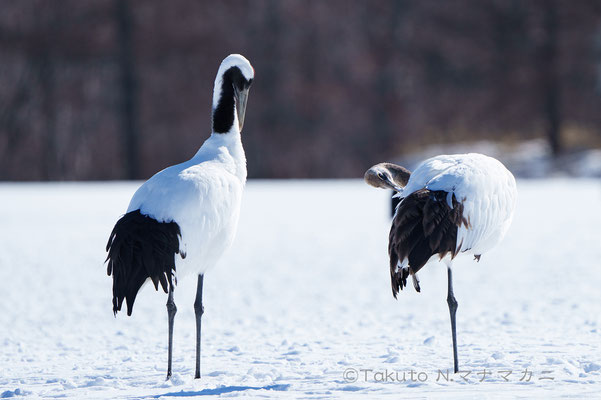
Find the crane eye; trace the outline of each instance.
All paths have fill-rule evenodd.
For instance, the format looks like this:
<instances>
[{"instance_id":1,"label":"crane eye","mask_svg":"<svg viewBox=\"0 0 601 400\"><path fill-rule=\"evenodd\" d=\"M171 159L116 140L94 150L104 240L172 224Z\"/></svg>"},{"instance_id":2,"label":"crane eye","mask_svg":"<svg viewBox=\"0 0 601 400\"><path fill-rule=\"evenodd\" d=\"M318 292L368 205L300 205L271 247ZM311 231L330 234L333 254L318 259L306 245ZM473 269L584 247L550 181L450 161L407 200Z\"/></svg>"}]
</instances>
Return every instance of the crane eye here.
<instances>
[{"instance_id":1,"label":"crane eye","mask_svg":"<svg viewBox=\"0 0 601 400\"><path fill-rule=\"evenodd\" d=\"M380 172L379 174L378 172L378 177L382 180L386 180L385 176L384 174Z\"/></svg>"}]
</instances>

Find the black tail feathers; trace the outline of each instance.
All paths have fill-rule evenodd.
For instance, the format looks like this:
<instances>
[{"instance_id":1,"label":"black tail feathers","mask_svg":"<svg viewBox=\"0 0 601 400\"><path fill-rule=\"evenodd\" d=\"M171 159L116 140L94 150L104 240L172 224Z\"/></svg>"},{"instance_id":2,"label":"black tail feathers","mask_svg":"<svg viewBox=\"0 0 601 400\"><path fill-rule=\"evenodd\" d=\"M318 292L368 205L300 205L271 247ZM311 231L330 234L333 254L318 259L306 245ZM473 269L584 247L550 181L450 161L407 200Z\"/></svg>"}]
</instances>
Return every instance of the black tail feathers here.
<instances>
[{"instance_id":1,"label":"black tail feathers","mask_svg":"<svg viewBox=\"0 0 601 400\"><path fill-rule=\"evenodd\" d=\"M139 209L125 214L116 224L109 238L106 248L108 255L106 261L108 261L107 274L113 276L113 310L115 314L120 311L124 297L127 304L127 315L131 315L137 293L146 280L150 277L157 291L159 282L165 293L174 285L175 261L175 255L179 253L179 240L181 236L180 228L176 222L159 222L153 218L142 214ZM185 258L183 252L180 257Z\"/></svg>"},{"instance_id":2,"label":"black tail feathers","mask_svg":"<svg viewBox=\"0 0 601 400\"><path fill-rule=\"evenodd\" d=\"M419 293L420 287L416 274L428 261L436 253L441 259L450 253L451 257L455 257L457 250L457 236L458 228L462 225L468 226L468 222L463 215L463 205L452 195L453 209L447 203L448 192L442 191L433 191L426 189L420 189L403 198L394 217L389 237L390 268L392 291L395 298L400 290L406 287L408 275L412 277L414 287ZM407 266L397 270L397 265L407 259Z\"/></svg>"},{"instance_id":3,"label":"black tail feathers","mask_svg":"<svg viewBox=\"0 0 601 400\"><path fill-rule=\"evenodd\" d=\"M409 268L401 268L396 271L396 267L397 265L395 261L395 265L390 267L391 281L392 292L395 300L399 291L406 287L407 283L407 279L410 274Z\"/></svg>"}]
</instances>

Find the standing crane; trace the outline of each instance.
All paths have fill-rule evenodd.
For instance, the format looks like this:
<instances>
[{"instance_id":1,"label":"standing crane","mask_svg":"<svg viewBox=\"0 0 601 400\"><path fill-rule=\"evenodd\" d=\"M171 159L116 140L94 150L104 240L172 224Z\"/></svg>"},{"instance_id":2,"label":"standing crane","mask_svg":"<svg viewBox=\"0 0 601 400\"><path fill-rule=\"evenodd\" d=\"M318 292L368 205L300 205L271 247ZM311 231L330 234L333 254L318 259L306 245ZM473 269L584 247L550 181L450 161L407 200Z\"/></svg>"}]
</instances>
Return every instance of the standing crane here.
<instances>
[{"instance_id":1,"label":"standing crane","mask_svg":"<svg viewBox=\"0 0 601 400\"><path fill-rule=\"evenodd\" d=\"M237 54L231 54L222 61L215 80L212 105L212 134L189 161L166 168L154 175L136 191L124 216L118 220L108 240L107 274L113 276L113 311L116 315L125 299L127 306L127 315L131 315L135 299L139 290L149 278L157 291L159 283L168 296L167 304L168 318L168 356L167 379L172 376L172 350L174 318L177 310L173 294L177 278L189 274L197 275L197 291L194 306L196 321L196 363L195 378L200 378L201 318L204 312L202 301L203 281L205 272L216 264L223 254L232 244L237 228L243 191L247 176L246 159L241 140L248 92L254 77L254 69L246 58Z\"/></svg>"},{"instance_id":2,"label":"standing crane","mask_svg":"<svg viewBox=\"0 0 601 400\"><path fill-rule=\"evenodd\" d=\"M450 314L454 362L454 373L458 372L457 340L456 335L456 312L458 305L454 295L452 283L452 263L458 254L472 254L478 262L482 254L496 246L503 238L511 224L517 196L516 184L513 175L496 159L481 154L472 153L455 155L441 155L426 160L412 172L396 164L382 163L372 167L365 173L364 180L371 186L395 190L400 201L394 215L389 237L390 274L393 297L407 285L407 278L411 277L415 291L421 292L417 272L431 259L436 257L447 265L448 281L447 301Z\"/></svg>"}]
</instances>

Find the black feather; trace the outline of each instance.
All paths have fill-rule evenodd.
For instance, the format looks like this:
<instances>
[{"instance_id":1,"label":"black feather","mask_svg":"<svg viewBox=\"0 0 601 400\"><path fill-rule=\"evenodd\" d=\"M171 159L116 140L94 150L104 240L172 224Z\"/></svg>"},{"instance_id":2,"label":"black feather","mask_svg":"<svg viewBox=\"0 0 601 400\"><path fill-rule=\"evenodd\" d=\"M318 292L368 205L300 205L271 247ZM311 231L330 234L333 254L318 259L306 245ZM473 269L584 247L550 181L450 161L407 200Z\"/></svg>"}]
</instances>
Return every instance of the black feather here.
<instances>
[{"instance_id":1,"label":"black feather","mask_svg":"<svg viewBox=\"0 0 601 400\"><path fill-rule=\"evenodd\" d=\"M131 315L137 293L146 280L150 277L157 291L159 282L165 293L174 285L173 279L175 271L175 255L179 253L181 232L178 224L174 222L159 222L153 218L142 214L139 209L125 214L116 224L110 236L106 247L108 254L106 261L108 261L107 274L113 276L113 310L115 314L121 309L124 298L127 304L127 314Z\"/></svg>"},{"instance_id":2,"label":"black feather","mask_svg":"<svg viewBox=\"0 0 601 400\"><path fill-rule=\"evenodd\" d=\"M457 248L457 229L463 224L467 226L467 222L463 216L463 204L458 202L453 194L453 208L451 209L446 201L448 193L444 191L431 191L427 189L421 189L411 194L402 200L394 217L389 237L389 247L391 282L394 298L406 286L408 276L418 272L434 254L438 254L442 259L449 251L454 258ZM409 268L397 270L398 261L408 259Z\"/></svg>"}]
</instances>

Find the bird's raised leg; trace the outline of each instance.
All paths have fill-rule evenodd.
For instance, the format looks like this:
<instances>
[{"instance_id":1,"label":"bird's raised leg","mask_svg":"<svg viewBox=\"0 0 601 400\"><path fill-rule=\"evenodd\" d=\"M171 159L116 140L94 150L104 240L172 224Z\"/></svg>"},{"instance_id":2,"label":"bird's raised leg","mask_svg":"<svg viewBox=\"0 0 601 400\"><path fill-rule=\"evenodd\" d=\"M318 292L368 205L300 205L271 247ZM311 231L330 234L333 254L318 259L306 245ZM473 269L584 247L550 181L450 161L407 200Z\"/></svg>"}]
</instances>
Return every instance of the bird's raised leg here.
<instances>
[{"instance_id":1,"label":"bird's raised leg","mask_svg":"<svg viewBox=\"0 0 601 400\"><path fill-rule=\"evenodd\" d=\"M196 298L194 303L194 307L196 319L196 364L195 379L199 379L201 377L200 372L200 358L201 354L200 350L201 342L201 318L204 312L204 308L202 303L202 299L203 283L204 275L198 275L197 291Z\"/></svg>"},{"instance_id":2,"label":"bird's raised leg","mask_svg":"<svg viewBox=\"0 0 601 400\"><path fill-rule=\"evenodd\" d=\"M172 374L172 351L173 333L174 319L177 309L173 299L173 286L170 284L168 298L166 305L168 313L168 359L167 380L169 380Z\"/></svg>"},{"instance_id":3,"label":"bird's raised leg","mask_svg":"<svg viewBox=\"0 0 601 400\"><path fill-rule=\"evenodd\" d=\"M450 265L448 265L448 291L447 302L449 307L451 323L452 337L453 346L454 366L454 372L457 373L458 371L457 340L456 337L456 312L458 304L454 296L452 284L452 270Z\"/></svg>"}]
</instances>

